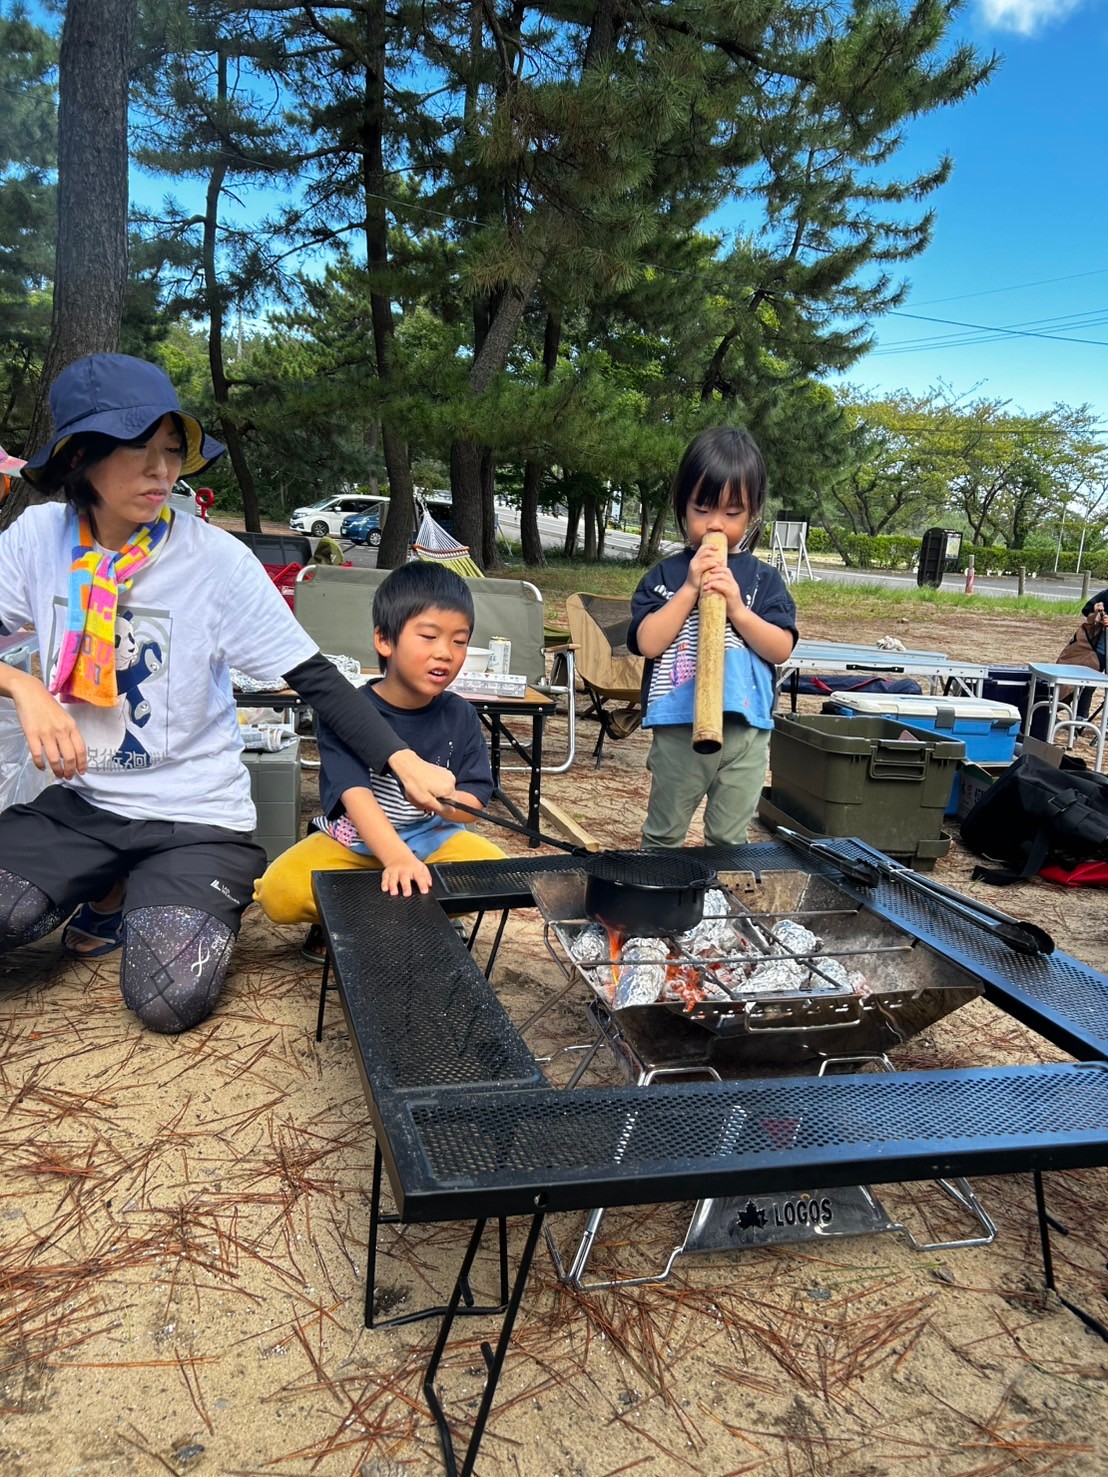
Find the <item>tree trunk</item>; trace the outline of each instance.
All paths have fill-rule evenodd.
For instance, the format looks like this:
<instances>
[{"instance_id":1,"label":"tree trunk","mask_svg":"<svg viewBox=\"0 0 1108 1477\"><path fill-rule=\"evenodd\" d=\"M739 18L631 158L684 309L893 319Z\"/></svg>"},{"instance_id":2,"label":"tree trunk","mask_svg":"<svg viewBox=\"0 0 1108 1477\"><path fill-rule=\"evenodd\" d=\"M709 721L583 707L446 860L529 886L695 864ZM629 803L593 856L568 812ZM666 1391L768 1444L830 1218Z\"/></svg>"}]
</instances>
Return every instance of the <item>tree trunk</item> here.
<instances>
[{"instance_id":1,"label":"tree trunk","mask_svg":"<svg viewBox=\"0 0 1108 1477\"><path fill-rule=\"evenodd\" d=\"M579 496L567 495L566 499L567 513L567 522L564 546L564 554L567 559L573 559L577 553L578 535L581 511L581 500Z\"/></svg>"},{"instance_id":2,"label":"tree trunk","mask_svg":"<svg viewBox=\"0 0 1108 1477\"><path fill-rule=\"evenodd\" d=\"M365 195L365 233L371 286L370 299L377 377L384 384L389 380L394 333L392 301L384 278L388 268L388 223L384 196L390 194L385 170L386 82L386 8L384 0L373 0L364 13L366 46L362 128L362 164ZM384 524L377 559L378 568L395 568L407 561L410 538L415 519L414 491L406 439L388 425L387 396L382 418L382 444L389 486L389 515Z\"/></svg>"},{"instance_id":3,"label":"tree trunk","mask_svg":"<svg viewBox=\"0 0 1108 1477\"><path fill-rule=\"evenodd\" d=\"M68 0L62 34L59 67L58 229L51 334L27 440L28 453L48 441L52 428L47 392L59 372L86 354L117 351L127 271L128 166L127 119L130 55L138 0Z\"/></svg>"},{"instance_id":4,"label":"tree trunk","mask_svg":"<svg viewBox=\"0 0 1108 1477\"><path fill-rule=\"evenodd\" d=\"M526 282L521 286L512 286L502 294L483 341L479 346L469 378L469 385L474 394L480 395L489 388L493 380L505 367L529 298L538 279L542 263L541 258L529 272ZM455 441L451 450L452 495L454 508L455 537L469 546L471 555L481 564L484 545L484 499L487 492L482 480L483 449L474 442ZM491 487L487 493L491 501Z\"/></svg>"},{"instance_id":5,"label":"tree trunk","mask_svg":"<svg viewBox=\"0 0 1108 1477\"><path fill-rule=\"evenodd\" d=\"M667 503L663 502L654 519L650 532L645 562L650 565L658 561L660 545L668 511Z\"/></svg>"},{"instance_id":6,"label":"tree trunk","mask_svg":"<svg viewBox=\"0 0 1108 1477\"><path fill-rule=\"evenodd\" d=\"M546 563L537 524L542 479L542 463L531 457L525 462L520 525L524 563L540 567ZM543 349L543 385L549 385L556 368L562 330L561 313L548 312L545 326Z\"/></svg>"},{"instance_id":7,"label":"tree trunk","mask_svg":"<svg viewBox=\"0 0 1108 1477\"><path fill-rule=\"evenodd\" d=\"M522 496L520 526L523 563L528 566L543 567L546 563L537 522L542 482L542 468L540 463L532 458L525 463Z\"/></svg>"},{"instance_id":8,"label":"tree trunk","mask_svg":"<svg viewBox=\"0 0 1108 1477\"><path fill-rule=\"evenodd\" d=\"M482 455L481 472L482 494L481 498L483 559L482 566L486 571L494 571L501 567L500 553L497 547L496 538L495 485L496 455L490 450L486 449Z\"/></svg>"},{"instance_id":9,"label":"tree trunk","mask_svg":"<svg viewBox=\"0 0 1108 1477\"><path fill-rule=\"evenodd\" d=\"M597 555L597 511L595 498L590 495L583 498L584 516L584 543L583 556L586 562L595 562Z\"/></svg>"},{"instance_id":10,"label":"tree trunk","mask_svg":"<svg viewBox=\"0 0 1108 1477\"><path fill-rule=\"evenodd\" d=\"M640 519L639 528L639 546L637 554L637 563L644 564L648 562L650 537L652 523L650 511L648 494L640 483L639 490Z\"/></svg>"},{"instance_id":11,"label":"tree trunk","mask_svg":"<svg viewBox=\"0 0 1108 1477\"><path fill-rule=\"evenodd\" d=\"M244 525L248 531L261 532L261 521L256 487L246 459L243 443L229 400L229 385L225 368L223 338L224 301L217 271L216 250L217 246L219 202L223 184L229 165L228 158L222 147L208 181L203 232L204 293L209 319L208 350L214 400L223 438L226 442L229 458L243 499ZM227 60L222 48L217 55L217 96L221 106L225 106L227 95Z\"/></svg>"}]
</instances>

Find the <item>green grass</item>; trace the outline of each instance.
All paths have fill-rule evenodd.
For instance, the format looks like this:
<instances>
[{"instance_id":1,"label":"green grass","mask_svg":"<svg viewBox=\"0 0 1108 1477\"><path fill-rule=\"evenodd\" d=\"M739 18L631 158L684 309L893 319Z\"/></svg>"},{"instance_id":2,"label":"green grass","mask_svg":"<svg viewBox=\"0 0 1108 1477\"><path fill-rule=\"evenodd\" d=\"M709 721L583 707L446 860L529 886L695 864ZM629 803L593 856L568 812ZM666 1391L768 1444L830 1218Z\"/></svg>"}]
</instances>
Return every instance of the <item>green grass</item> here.
<instances>
[{"instance_id":1,"label":"green grass","mask_svg":"<svg viewBox=\"0 0 1108 1477\"><path fill-rule=\"evenodd\" d=\"M1074 615L1065 604L1036 597L974 595L912 586L889 587L878 584L840 584L827 581L803 581L791 588L801 618L844 620L844 616L860 620L925 606L936 612L962 610L968 614L1021 615L1045 618ZM514 564L497 571L498 577L527 579L543 592L549 618L561 618L567 594L579 592L628 597L634 592L645 570L639 565L628 560L609 559L598 562L570 561L556 555L542 569Z\"/></svg>"},{"instance_id":2,"label":"green grass","mask_svg":"<svg viewBox=\"0 0 1108 1477\"><path fill-rule=\"evenodd\" d=\"M804 581L793 587L792 591L800 614L815 617L841 617L845 612L856 618L876 617L894 610L927 607L936 612L962 610L968 613L999 615L1031 615L1047 618L1074 614L1063 602L1055 602L1035 596L1011 596L967 595L960 592L914 587L889 587L877 584L840 584Z\"/></svg>"}]
</instances>

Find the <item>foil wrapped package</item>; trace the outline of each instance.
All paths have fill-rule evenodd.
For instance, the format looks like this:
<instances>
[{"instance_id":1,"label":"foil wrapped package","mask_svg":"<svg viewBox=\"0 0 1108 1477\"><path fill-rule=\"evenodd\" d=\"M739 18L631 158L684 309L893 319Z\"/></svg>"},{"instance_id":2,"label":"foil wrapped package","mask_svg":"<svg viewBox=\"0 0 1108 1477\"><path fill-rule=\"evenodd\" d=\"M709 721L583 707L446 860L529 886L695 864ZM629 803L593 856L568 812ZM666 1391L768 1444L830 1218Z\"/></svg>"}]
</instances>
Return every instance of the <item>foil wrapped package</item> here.
<instances>
[{"instance_id":1,"label":"foil wrapped package","mask_svg":"<svg viewBox=\"0 0 1108 1477\"><path fill-rule=\"evenodd\" d=\"M813 954L820 947L821 941L817 935L794 920L782 919L773 926L772 938L791 953L799 955Z\"/></svg>"},{"instance_id":2,"label":"foil wrapped package","mask_svg":"<svg viewBox=\"0 0 1108 1477\"><path fill-rule=\"evenodd\" d=\"M624 944L618 965L613 967L615 982L613 1006L620 1009L635 1005L655 1004L661 994L666 981L668 946L664 940L653 938L631 938Z\"/></svg>"}]
</instances>

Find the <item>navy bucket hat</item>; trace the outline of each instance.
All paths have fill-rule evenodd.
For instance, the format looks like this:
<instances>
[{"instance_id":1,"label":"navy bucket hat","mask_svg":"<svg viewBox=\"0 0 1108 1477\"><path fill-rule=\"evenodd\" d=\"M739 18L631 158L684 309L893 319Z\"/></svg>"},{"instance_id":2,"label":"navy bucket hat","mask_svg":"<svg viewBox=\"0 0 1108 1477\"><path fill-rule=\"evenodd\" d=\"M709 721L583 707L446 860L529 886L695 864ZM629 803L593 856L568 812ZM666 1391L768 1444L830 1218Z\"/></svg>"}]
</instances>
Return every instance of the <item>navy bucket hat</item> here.
<instances>
[{"instance_id":1,"label":"navy bucket hat","mask_svg":"<svg viewBox=\"0 0 1108 1477\"><path fill-rule=\"evenodd\" d=\"M53 457L75 434L94 431L125 441L135 439L169 413L179 417L186 431L186 453L180 474L189 475L203 470L226 451L222 444L207 436L197 420L181 410L175 389L166 373L158 366L130 356L115 354L96 354L82 358L61 372L50 389L49 402L55 425L54 437L28 459L21 475L33 483Z\"/></svg>"}]
</instances>

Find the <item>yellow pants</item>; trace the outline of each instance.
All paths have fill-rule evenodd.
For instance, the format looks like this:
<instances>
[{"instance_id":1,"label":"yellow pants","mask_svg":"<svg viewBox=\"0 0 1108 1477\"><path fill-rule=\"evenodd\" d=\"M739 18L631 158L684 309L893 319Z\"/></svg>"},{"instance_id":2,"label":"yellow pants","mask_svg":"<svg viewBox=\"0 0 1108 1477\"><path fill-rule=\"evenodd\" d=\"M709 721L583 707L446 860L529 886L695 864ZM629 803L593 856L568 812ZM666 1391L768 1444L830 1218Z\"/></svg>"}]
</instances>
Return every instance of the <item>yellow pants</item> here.
<instances>
[{"instance_id":1,"label":"yellow pants","mask_svg":"<svg viewBox=\"0 0 1108 1477\"><path fill-rule=\"evenodd\" d=\"M376 858L353 852L326 834L316 831L289 849L271 863L257 883L254 897L272 921L283 924L319 922L311 885L312 873L316 871L343 870L383 870ZM443 863L502 859L506 855L500 848L467 829L453 835L426 860L430 863Z\"/></svg>"}]
</instances>

